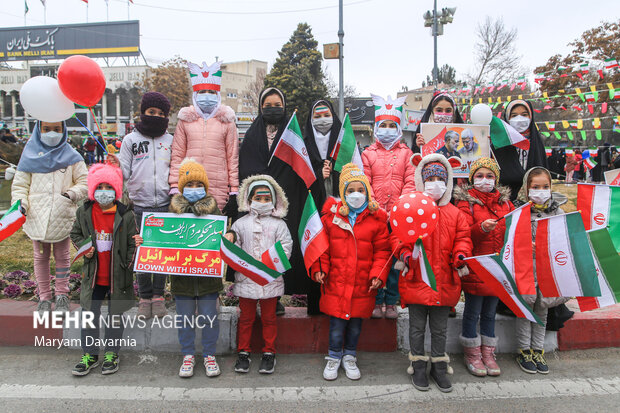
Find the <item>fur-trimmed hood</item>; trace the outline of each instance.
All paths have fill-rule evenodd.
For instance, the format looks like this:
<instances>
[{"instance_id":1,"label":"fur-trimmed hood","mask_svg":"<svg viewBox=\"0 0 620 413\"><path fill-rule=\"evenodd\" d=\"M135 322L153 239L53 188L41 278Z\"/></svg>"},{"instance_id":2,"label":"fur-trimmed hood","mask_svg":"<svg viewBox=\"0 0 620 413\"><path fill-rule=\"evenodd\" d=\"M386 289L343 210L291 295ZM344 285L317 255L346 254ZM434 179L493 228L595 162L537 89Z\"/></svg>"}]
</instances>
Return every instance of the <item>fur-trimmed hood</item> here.
<instances>
[{"instance_id":1,"label":"fur-trimmed hood","mask_svg":"<svg viewBox=\"0 0 620 413\"><path fill-rule=\"evenodd\" d=\"M437 202L438 206L442 207L449 203L452 196L453 186L453 170L447 158L441 154L433 153L423 157L416 166L413 161L415 154L411 159L416 169L414 173L415 185L416 189L420 191L424 191L424 181L421 174L423 167L430 163L437 162L441 163L446 168L447 172L446 192L444 194Z\"/></svg>"},{"instance_id":2,"label":"fur-trimmed hood","mask_svg":"<svg viewBox=\"0 0 620 413\"><path fill-rule=\"evenodd\" d=\"M210 214L220 215L221 213L218 207L215 198L210 195L208 195L192 204L180 193L172 197L169 209L172 212L177 214L188 213L193 213L199 216Z\"/></svg>"},{"instance_id":3,"label":"fur-trimmed hood","mask_svg":"<svg viewBox=\"0 0 620 413\"><path fill-rule=\"evenodd\" d=\"M239 188L239 194L237 198L238 204L238 210L241 212L249 212L250 208L250 203L248 199L249 194L248 190L251 184L256 181L264 180L270 183L275 192L274 210L271 215L278 218L283 218L287 216L289 203L283 190L279 184L269 175L252 175L254 176L247 177L241 184Z\"/></svg>"},{"instance_id":4,"label":"fur-trimmed hood","mask_svg":"<svg viewBox=\"0 0 620 413\"><path fill-rule=\"evenodd\" d=\"M342 215L339 206L342 206L342 202L340 198L336 197L328 197L322 208L321 215L332 214L337 215L340 217L345 217L345 215ZM387 222L388 216L387 212L383 209L379 207L379 208L373 211L368 210L369 214L374 215L379 219L383 221Z\"/></svg>"},{"instance_id":5,"label":"fur-trimmed hood","mask_svg":"<svg viewBox=\"0 0 620 413\"><path fill-rule=\"evenodd\" d=\"M221 104L213 118L216 119L222 123L230 123L236 121L236 115L233 109L226 105ZM193 105L189 105L191 106L181 108L178 114L178 119L185 122L193 122L197 120L202 118L195 109Z\"/></svg>"},{"instance_id":6,"label":"fur-trimmed hood","mask_svg":"<svg viewBox=\"0 0 620 413\"><path fill-rule=\"evenodd\" d=\"M475 204L483 205L483 202L478 199L472 195L469 191L473 189L473 185L466 185L464 186L457 186L454 190L453 197L456 202L461 201L466 201L470 203L470 205ZM504 203L510 200L511 191L509 187L498 185L496 188L500 195L499 196L498 203Z\"/></svg>"}]
</instances>

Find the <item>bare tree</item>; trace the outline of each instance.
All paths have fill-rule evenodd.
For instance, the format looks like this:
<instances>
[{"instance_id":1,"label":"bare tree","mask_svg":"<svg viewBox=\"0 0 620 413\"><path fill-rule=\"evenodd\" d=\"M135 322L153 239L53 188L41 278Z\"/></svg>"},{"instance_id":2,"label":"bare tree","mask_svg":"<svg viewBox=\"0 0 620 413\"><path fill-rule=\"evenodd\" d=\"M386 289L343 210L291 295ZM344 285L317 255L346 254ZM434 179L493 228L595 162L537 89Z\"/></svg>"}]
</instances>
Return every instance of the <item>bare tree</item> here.
<instances>
[{"instance_id":1,"label":"bare tree","mask_svg":"<svg viewBox=\"0 0 620 413\"><path fill-rule=\"evenodd\" d=\"M338 85L333 78L329 72L325 71L325 83L327 87L328 91L328 97L332 99L337 99L339 91ZM353 98L359 96L357 89L352 85L345 83L344 88L344 98Z\"/></svg>"},{"instance_id":2,"label":"bare tree","mask_svg":"<svg viewBox=\"0 0 620 413\"><path fill-rule=\"evenodd\" d=\"M257 111L259 105L260 95L264 87L264 83L266 75L266 71L263 69L257 69L256 75L256 79L250 83L246 91L245 95L247 100L253 111Z\"/></svg>"}]
</instances>

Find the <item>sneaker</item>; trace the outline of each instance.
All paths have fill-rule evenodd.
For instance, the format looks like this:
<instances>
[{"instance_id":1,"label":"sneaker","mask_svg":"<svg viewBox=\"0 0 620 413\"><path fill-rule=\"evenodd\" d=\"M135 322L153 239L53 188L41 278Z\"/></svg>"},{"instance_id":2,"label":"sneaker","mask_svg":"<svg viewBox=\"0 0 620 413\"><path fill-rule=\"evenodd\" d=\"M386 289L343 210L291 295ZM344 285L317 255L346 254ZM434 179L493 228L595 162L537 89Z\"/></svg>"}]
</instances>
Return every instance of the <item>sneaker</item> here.
<instances>
[{"instance_id":1,"label":"sneaker","mask_svg":"<svg viewBox=\"0 0 620 413\"><path fill-rule=\"evenodd\" d=\"M351 355L344 355L342 362L346 375L349 379L354 380L359 380L361 377L361 373L356 363L356 357Z\"/></svg>"},{"instance_id":2,"label":"sneaker","mask_svg":"<svg viewBox=\"0 0 620 413\"><path fill-rule=\"evenodd\" d=\"M216 360L215 356L206 356L204 359L204 365L206 372L207 377L215 377L220 375L221 373L219 366Z\"/></svg>"},{"instance_id":3,"label":"sneaker","mask_svg":"<svg viewBox=\"0 0 620 413\"><path fill-rule=\"evenodd\" d=\"M533 350L532 353L532 358L536 365L536 369L538 373L544 374L548 374L549 372L549 368L546 362L544 355L544 350Z\"/></svg>"},{"instance_id":4,"label":"sneaker","mask_svg":"<svg viewBox=\"0 0 620 413\"><path fill-rule=\"evenodd\" d=\"M163 297L156 297L151 300L151 311L152 317L161 317L159 318L166 316L168 313L165 305L165 301Z\"/></svg>"},{"instance_id":5,"label":"sneaker","mask_svg":"<svg viewBox=\"0 0 620 413\"><path fill-rule=\"evenodd\" d=\"M251 359L249 358L250 354L247 352L242 351L238 353L238 357L237 361L235 365L235 372L242 373L248 373L250 368Z\"/></svg>"},{"instance_id":6,"label":"sneaker","mask_svg":"<svg viewBox=\"0 0 620 413\"><path fill-rule=\"evenodd\" d=\"M264 374L271 374L274 372L276 363L276 358L274 353L270 353L266 352L268 353L263 353L260 366L259 369L259 373Z\"/></svg>"},{"instance_id":7,"label":"sneaker","mask_svg":"<svg viewBox=\"0 0 620 413\"><path fill-rule=\"evenodd\" d=\"M285 308L281 303L279 299L276 304L276 316L281 316L285 314Z\"/></svg>"},{"instance_id":8,"label":"sneaker","mask_svg":"<svg viewBox=\"0 0 620 413\"><path fill-rule=\"evenodd\" d=\"M385 318L390 319L397 319L398 317L398 312L395 305L386 305Z\"/></svg>"},{"instance_id":9,"label":"sneaker","mask_svg":"<svg viewBox=\"0 0 620 413\"><path fill-rule=\"evenodd\" d=\"M384 317L383 309L381 305L376 305L372 313L371 318L379 319Z\"/></svg>"},{"instance_id":10,"label":"sneaker","mask_svg":"<svg viewBox=\"0 0 620 413\"><path fill-rule=\"evenodd\" d=\"M76 364L71 373L76 376L83 376L88 374L92 368L97 367L99 363L98 362L98 355L91 355L88 353L86 353L81 356L80 362Z\"/></svg>"},{"instance_id":11,"label":"sneaker","mask_svg":"<svg viewBox=\"0 0 620 413\"><path fill-rule=\"evenodd\" d=\"M55 305L55 311L64 312L68 312L70 311L69 304L69 299L67 295L62 294L56 296Z\"/></svg>"},{"instance_id":12,"label":"sneaker","mask_svg":"<svg viewBox=\"0 0 620 413\"><path fill-rule=\"evenodd\" d=\"M341 359L331 358L333 357L325 357L327 363L324 369L323 376L324 379L330 381L336 380L338 376L338 371L341 364Z\"/></svg>"},{"instance_id":13,"label":"sneaker","mask_svg":"<svg viewBox=\"0 0 620 413\"><path fill-rule=\"evenodd\" d=\"M533 360L533 356L531 350L527 349L528 350L519 350L520 352L516 359L517 363L524 372L528 373L533 374L537 373L537 365Z\"/></svg>"},{"instance_id":14,"label":"sneaker","mask_svg":"<svg viewBox=\"0 0 620 413\"><path fill-rule=\"evenodd\" d=\"M192 377L193 375L193 370L195 363L195 357L192 355L188 355L184 356L182 365L179 371L179 376L185 378Z\"/></svg>"},{"instance_id":15,"label":"sneaker","mask_svg":"<svg viewBox=\"0 0 620 413\"><path fill-rule=\"evenodd\" d=\"M50 300L43 300L39 302L37 306L37 310L42 317L46 312L50 312L52 309L52 301Z\"/></svg>"},{"instance_id":16,"label":"sneaker","mask_svg":"<svg viewBox=\"0 0 620 413\"><path fill-rule=\"evenodd\" d=\"M119 370L119 357L117 353L109 351L104 354L104 360L102 366L102 375L112 374Z\"/></svg>"},{"instance_id":17,"label":"sneaker","mask_svg":"<svg viewBox=\"0 0 620 413\"><path fill-rule=\"evenodd\" d=\"M145 319L150 319L152 316L151 301L150 299L146 299L140 298L138 306L137 317L142 317Z\"/></svg>"}]
</instances>

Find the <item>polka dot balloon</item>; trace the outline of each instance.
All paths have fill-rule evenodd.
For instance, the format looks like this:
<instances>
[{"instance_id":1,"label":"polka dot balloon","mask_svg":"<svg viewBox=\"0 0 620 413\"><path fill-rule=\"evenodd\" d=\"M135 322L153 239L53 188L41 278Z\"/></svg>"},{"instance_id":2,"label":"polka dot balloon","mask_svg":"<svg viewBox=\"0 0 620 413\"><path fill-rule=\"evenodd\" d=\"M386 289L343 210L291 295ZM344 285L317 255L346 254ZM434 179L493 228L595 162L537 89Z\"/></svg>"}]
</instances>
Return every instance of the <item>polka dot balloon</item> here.
<instances>
[{"instance_id":1,"label":"polka dot balloon","mask_svg":"<svg viewBox=\"0 0 620 413\"><path fill-rule=\"evenodd\" d=\"M417 239L421 237L425 237L433 232L437 226L438 218L438 208L434 200L422 192L415 192L402 195L390 210L390 224L393 232L399 240L405 243L413 243Z\"/></svg>"}]
</instances>

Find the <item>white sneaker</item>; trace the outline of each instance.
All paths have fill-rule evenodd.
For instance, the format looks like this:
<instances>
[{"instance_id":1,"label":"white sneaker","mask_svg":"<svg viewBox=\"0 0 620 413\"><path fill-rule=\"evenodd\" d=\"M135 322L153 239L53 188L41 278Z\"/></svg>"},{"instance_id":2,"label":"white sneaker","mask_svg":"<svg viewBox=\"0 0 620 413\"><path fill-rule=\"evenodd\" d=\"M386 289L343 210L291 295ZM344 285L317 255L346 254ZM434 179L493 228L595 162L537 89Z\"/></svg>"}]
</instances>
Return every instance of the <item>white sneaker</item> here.
<instances>
[{"instance_id":1,"label":"white sneaker","mask_svg":"<svg viewBox=\"0 0 620 413\"><path fill-rule=\"evenodd\" d=\"M209 377L215 377L220 375L221 373L219 366L216 360L215 356L208 356L204 358L204 364L206 371L206 375Z\"/></svg>"},{"instance_id":2,"label":"white sneaker","mask_svg":"<svg viewBox=\"0 0 620 413\"><path fill-rule=\"evenodd\" d=\"M341 360L335 358L329 357L324 357L327 361L323 374L324 379L330 381L337 379L338 375L338 370L341 364Z\"/></svg>"},{"instance_id":3,"label":"white sneaker","mask_svg":"<svg viewBox=\"0 0 620 413\"><path fill-rule=\"evenodd\" d=\"M193 371L195 363L195 357L192 355L186 355L185 357L184 355L183 363L181 367L179 372L179 376L184 378L193 376Z\"/></svg>"},{"instance_id":4,"label":"white sneaker","mask_svg":"<svg viewBox=\"0 0 620 413\"><path fill-rule=\"evenodd\" d=\"M345 355L342 360L342 363L347 377L352 380L359 380L361 377L361 373L359 369L356 364L356 357L349 355Z\"/></svg>"}]
</instances>

